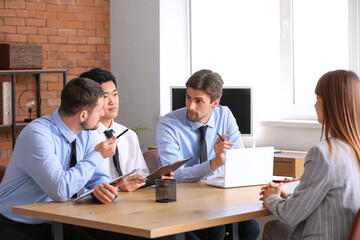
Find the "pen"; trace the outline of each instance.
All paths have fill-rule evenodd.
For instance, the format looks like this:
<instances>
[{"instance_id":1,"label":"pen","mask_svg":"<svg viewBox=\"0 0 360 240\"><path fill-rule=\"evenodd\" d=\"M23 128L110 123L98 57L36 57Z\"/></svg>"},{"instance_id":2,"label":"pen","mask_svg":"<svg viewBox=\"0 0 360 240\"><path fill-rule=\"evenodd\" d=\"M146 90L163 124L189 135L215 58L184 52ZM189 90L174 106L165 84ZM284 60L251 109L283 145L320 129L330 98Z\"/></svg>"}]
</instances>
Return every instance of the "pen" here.
<instances>
[{"instance_id":1,"label":"pen","mask_svg":"<svg viewBox=\"0 0 360 240\"><path fill-rule=\"evenodd\" d=\"M223 139L221 135L218 133L217 134L223 142L224 141L226 140L224 139Z\"/></svg>"},{"instance_id":2,"label":"pen","mask_svg":"<svg viewBox=\"0 0 360 240\"><path fill-rule=\"evenodd\" d=\"M129 129L128 128L125 130L116 137L118 138L128 131Z\"/></svg>"}]
</instances>

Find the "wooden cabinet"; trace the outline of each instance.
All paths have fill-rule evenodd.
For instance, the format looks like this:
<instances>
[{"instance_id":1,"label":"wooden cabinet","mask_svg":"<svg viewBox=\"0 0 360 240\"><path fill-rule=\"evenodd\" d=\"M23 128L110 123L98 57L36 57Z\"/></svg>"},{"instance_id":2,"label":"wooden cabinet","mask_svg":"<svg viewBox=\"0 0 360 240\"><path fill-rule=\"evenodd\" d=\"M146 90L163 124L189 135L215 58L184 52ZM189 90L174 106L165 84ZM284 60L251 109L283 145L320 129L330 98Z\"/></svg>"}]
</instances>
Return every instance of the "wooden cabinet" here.
<instances>
[{"instance_id":1,"label":"wooden cabinet","mask_svg":"<svg viewBox=\"0 0 360 240\"><path fill-rule=\"evenodd\" d=\"M274 154L274 161L273 176L278 176L301 177L302 174L304 169L304 162L306 154L306 152L288 151L282 151L284 152Z\"/></svg>"},{"instance_id":2,"label":"wooden cabinet","mask_svg":"<svg viewBox=\"0 0 360 240\"><path fill-rule=\"evenodd\" d=\"M63 85L66 86L66 70L1 70L0 75L7 75L11 76L11 92L12 90L11 99L11 113L12 115L11 120L11 124L0 125L0 129L12 129L12 137L13 147L15 146L16 138L16 129L25 127L27 123L23 122L16 121L16 100L15 96L16 92L16 76L23 74L30 74L35 76L37 83L37 98L38 102L37 113L37 117L41 117L41 74L63 74Z\"/></svg>"}]
</instances>

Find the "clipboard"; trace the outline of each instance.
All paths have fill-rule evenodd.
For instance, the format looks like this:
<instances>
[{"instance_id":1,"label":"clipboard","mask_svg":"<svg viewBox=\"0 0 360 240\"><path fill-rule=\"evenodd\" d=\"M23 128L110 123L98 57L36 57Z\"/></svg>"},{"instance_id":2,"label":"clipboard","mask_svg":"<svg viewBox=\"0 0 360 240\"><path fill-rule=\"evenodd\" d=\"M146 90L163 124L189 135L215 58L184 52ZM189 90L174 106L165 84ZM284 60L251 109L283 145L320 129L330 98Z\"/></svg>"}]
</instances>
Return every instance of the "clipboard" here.
<instances>
[{"instance_id":1,"label":"clipboard","mask_svg":"<svg viewBox=\"0 0 360 240\"><path fill-rule=\"evenodd\" d=\"M151 186L155 184L155 179L159 179L162 176L168 175L170 172L174 172L176 170L191 159L193 158L191 157L188 158L183 160L179 160L169 164L161 167L156 170L152 173L145 178L147 178L146 183L143 187L146 187Z\"/></svg>"},{"instance_id":2,"label":"clipboard","mask_svg":"<svg viewBox=\"0 0 360 240\"><path fill-rule=\"evenodd\" d=\"M138 168L126 174L116 178L109 182L110 186L112 184L118 183L117 182L120 180L125 177L138 173L140 170L140 168ZM94 189L90 190L89 190L85 192L79 196L75 199L72 201L76 202L91 194L92 193Z\"/></svg>"}]
</instances>

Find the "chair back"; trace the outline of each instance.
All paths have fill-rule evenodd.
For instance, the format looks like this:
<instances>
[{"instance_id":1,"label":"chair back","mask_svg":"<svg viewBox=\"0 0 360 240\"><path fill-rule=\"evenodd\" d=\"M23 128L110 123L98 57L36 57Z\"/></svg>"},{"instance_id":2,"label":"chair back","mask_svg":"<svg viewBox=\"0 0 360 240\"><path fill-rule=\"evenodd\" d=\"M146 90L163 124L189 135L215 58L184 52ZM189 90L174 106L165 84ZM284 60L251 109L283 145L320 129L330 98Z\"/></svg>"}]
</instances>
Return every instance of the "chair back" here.
<instances>
[{"instance_id":1,"label":"chair back","mask_svg":"<svg viewBox=\"0 0 360 240\"><path fill-rule=\"evenodd\" d=\"M351 231L349 236L349 240L359 240L360 238L360 209L359 209L353 223Z\"/></svg>"},{"instance_id":2,"label":"chair back","mask_svg":"<svg viewBox=\"0 0 360 240\"><path fill-rule=\"evenodd\" d=\"M0 182L1 182L4 176L6 168L6 166L2 165L0 165Z\"/></svg>"},{"instance_id":3,"label":"chair back","mask_svg":"<svg viewBox=\"0 0 360 240\"><path fill-rule=\"evenodd\" d=\"M158 151L157 149L153 149L148 151L143 154L145 161L150 172L151 173L155 171L159 167L158 162Z\"/></svg>"}]
</instances>

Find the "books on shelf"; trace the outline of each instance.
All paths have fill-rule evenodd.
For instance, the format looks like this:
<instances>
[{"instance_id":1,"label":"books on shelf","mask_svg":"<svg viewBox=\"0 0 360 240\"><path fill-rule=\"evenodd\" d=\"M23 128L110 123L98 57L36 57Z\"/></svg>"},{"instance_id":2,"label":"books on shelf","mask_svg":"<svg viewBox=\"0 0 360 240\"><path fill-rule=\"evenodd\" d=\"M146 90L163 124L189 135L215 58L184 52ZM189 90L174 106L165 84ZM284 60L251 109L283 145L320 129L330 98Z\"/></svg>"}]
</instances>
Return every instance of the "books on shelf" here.
<instances>
[{"instance_id":1,"label":"books on shelf","mask_svg":"<svg viewBox=\"0 0 360 240\"><path fill-rule=\"evenodd\" d=\"M12 124L12 103L11 105L12 97L11 82L0 82L0 97L1 101L0 108L0 124L6 125L7 124Z\"/></svg>"}]
</instances>

